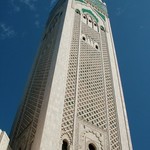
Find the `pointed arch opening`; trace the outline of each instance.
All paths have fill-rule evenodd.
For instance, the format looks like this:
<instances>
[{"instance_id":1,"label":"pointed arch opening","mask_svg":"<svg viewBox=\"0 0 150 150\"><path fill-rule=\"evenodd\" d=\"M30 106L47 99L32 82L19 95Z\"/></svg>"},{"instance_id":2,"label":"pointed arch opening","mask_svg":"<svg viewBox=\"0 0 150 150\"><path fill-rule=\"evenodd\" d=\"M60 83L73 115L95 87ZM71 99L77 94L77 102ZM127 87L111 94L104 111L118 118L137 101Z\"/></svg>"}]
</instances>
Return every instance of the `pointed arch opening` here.
<instances>
[{"instance_id":1,"label":"pointed arch opening","mask_svg":"<svg viewBox=\"0 0 150 150\"><path fill-rule=\"evenodd\" d=\"M80 10L78 9L76 9L75 12L80 15L81 15Z\"/></svg>"},{"instance_id":2,"label":"pointed arch opening","mask_svg":"<svg viewBox=\"0 0 150 150\"><path fill-rule=\"evenodd\" d=\"M88 20L87 17L87 16L88 15L84 14L82 16L82 20L86 25Z\"/></svg>"},{"instance_id":3,"label":"pointed arch opening","mask_svg":"<svg viewBox=\"0 0 150 150\"><path fill-rule=\"evenodd\" d=\"M88 146L89 150L96 150L96 146L92 143L91 142Z\"/></svg>"},{"instance_id":4,"label":"pointed arch opening","mask_svg":"<svg viewBox=\"0 0 150 150\"><path fill-rule=\"evenodd\" d=\"M68 141L67 140L63 140L62 146L62 150L68 150L69 145L68 147Z\"/></svg>"},{"instance_id":5,"label":"pointed arch opening","mask_svg":"<svg viewBox=\"0 0 150 150\"><path fill-rule=\"evenodd\" d=\"M88 16L88 24L92 29L93 27L93 20L91 16Z\"/></svg>"}]
</instances>

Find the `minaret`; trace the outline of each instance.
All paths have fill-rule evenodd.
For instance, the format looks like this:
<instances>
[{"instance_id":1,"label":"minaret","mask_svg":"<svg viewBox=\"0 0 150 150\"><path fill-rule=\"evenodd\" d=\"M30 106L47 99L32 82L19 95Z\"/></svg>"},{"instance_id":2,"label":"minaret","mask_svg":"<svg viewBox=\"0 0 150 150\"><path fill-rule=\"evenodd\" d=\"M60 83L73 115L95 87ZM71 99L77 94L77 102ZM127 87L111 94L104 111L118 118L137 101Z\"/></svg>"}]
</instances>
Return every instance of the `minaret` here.
<instances>
[{"instance_id":1,"label":"minaret","mask_svg":"<svg viewBox=\"0 0 150 150\"><path fill-rule=\"evenodd\" d=\"M98 0L59 0L50 13L45 29L39 50L27 88L24 95L23 101L17 114L11 134L11 145L13 150L132 150L132 146L130 136L125 105L120 78L115 50L106 4Z\"/></svg>"}]
</instances>

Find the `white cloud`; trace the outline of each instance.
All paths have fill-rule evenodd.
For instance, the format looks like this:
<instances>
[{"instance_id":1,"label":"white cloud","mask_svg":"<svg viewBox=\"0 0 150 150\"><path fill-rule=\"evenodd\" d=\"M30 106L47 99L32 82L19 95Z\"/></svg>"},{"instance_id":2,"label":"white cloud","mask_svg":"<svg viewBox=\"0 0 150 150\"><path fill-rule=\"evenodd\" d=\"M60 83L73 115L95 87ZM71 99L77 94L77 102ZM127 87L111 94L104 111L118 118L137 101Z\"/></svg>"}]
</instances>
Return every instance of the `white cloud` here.
<instances>
[{"instance_id":1,"label":"white cloud","mask_svg":"<svg viewBox=\"0 0 150 150\"><path fill-rule=\"evenodd\" d=\"M39 18L39 14L35 14L35 18Z\"/></svg>"},{"instance_id":2,"label":"white cloud","mask_svg":"<svg viewBox=\"0 0 150 150\"><path fill-rule=\"evenodd\" d=\"M15 31L9 26L8 26L4 23L0 23L0 37L1 39L12 38L16 35Z\"/></svg>"},{"instance_id":3,"label":"white cloud","mask_svg":"<svg viewBox=\"0 0 150 150\"><path fill-rule=\"evenodd\" d=\"M34 12L32 14L34 15L35 21L34 19L33 23L38 29L40 26L40 17L38 13L38 10L36 9L38 2L38 0L10 0L11 4L13 7L14 11L18 12L24 9L25 8L26 8L30 10ZM58 0L50 0L49 4L50 8L48 9L51 9L55 4ZM27 7L24 7L25 6Z\"/></svg>"},{"instance_id":4,"label":"white cloud","mask_svg":"<svg viewBox=\"0 0 150 150\"><path fill-rule=\"evenodd\" d=\"M133 8L134 7L136 6L134 5L132 5L131 2L127 2L129 3L124 3L126 4L122 5L122 7L117 8L115 13L116 13L117 16L119 16L126 12L128 10Z\"/></svg>"},{"instance_id":5,"label":"white cloud","mask_svg":"<svg viewBox=\"0 0 150 150\"><path fill-rule=\"evenodd\" d=\"M26 5L31 9L29 10L35 10L35 3L38 1L36 0L19 0L20 2Z\"/></svg>"},{"instance_id":6,"label":"white cloud","mask_svg":"<svg viewBox=\"0 0 150 150\"><path fill-rule=\"evenodd\" d=\"M140 29L144 29L144 26L142 25L139 26Z\"/></svg>"},{"instance_id":7,"label":"white cloud","mask_svg":"<svg viewBox=\"0 0 150 150\"><path fill-rule=\"evenodd\" d=\"M35 7L34 2L37 2L33 0L20 0L20 2L28 6L31 10L35 10Z\"/></svg>"},{"instance_id":8,"label":"white cloud","mask_svg":"<svg viewBox=\"0 0 150 150\"><path fill-rule=\"evenodd\" d=\"M20 10L20 8L17 4L16 6L15 0L11 0L11 3L13 7L14 11L19 12Z\"/></svg>"},{"instance_id":9,"label":"white cloud","mask_svg":"<svg viewBox=\"0 0 150 150\"><path fill-rule=\"evenodd\" d=\"M123 12L124 14L125 9L121 8L117 8L116 13L117 16L120 16Z\"/></svg>"},{"instance_id":10,"label":"white cloud","mask_svg":"<svg viewBox=\"0 0 150 150\"><path fill-rule=\"evenodd\" d=\"M20 4L24 4L25 5L31 10L36 10L35 4L36 4L38 0L11 0L11 3L13 7L16 12L19 12L21 8Z\"/></svg>"},{"instance_id":11,"label":"white cloud","mask_svg":"<svg viewBox=\"0 0 150 150\"><path fill-rule=\"evenodd\" d=\"M37 20L36 19L35 24L38 29L40 27L40 23L39 20Z\"/></svg>"},{"instance_id":12,"label":"white cloud","mask_svg":"<svg viewBox=\"0 0 150 150\"><path fill-rule=\"evenodd\" d=\"M40 20L39 22L40 18L38 17L40 17L38 13L36 13L35 16L35 22L34 23L37 28L41 27L40 26Z\"/></svg>"}]
</instances>

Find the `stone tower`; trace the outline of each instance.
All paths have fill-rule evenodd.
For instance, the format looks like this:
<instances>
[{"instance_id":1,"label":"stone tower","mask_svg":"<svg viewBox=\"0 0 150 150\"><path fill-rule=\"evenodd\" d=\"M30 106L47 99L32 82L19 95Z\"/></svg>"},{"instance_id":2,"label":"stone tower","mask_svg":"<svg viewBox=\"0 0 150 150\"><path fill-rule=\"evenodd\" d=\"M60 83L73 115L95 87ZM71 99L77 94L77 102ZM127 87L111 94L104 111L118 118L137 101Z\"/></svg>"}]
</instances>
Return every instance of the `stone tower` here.
<instances>
[{"instance_id":1,"label":"stone tower","mask_svg":"<svg viewBox=\"0 0 150 150\"><path fill-rule=\"evenodd\" d=\"M23 101L16 116L11 135L11 145L14 150L132 150L131 142L127 118L117 62L110 24L107 11L106 4L99 0L59 0L50 13L45 29L39 50L27 88L25 92Z\"/></svg>"}]
</instances>

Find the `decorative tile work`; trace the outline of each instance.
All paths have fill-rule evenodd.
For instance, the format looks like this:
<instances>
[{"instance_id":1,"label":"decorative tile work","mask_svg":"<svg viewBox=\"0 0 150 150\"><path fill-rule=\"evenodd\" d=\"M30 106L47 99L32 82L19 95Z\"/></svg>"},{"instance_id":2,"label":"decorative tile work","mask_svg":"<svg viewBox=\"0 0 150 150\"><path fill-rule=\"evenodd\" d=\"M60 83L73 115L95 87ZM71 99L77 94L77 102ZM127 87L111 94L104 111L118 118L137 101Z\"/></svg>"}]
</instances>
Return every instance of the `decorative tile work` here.
<instances>
[{"instance_id":1,"label":"decorative tile work","mask_svg":"<svg viewBox=\"0 0 150 150\"><path fill-rule=\"evenodd\" d=\"M106 129L107 125L106 111L105 98L104 88L103 75L102 61L101 50L97 50L88 44L86 43L81 39L80 59L79 72L79 84L78 91L78 117L82 119L103 129ZM82 33L91 37L100 45L99 33L95 31L91 28L86 25L87 24L82 23Z\"/></svg>"},{"instance_id":2,"label":"decorative tile work","mask_svg":"<svg viewBox=\"0 0 150 150\"><path fill-rule=\"evenodd\" d=\"M82 9L83 13L88 13L94 18L97 23L98 23L98 21L97 17L92 13L93 12L87 9L83 9L85 8Z\"/></svg>"},{"instance_id":3,"label":"decorative tile work","mask_svg":"<svg viewBox=\"0 0 150 150\"><path fill-rule=\"evenodd\" d=\"M118 127L118 122L116 112L116 107L113 90L113 85L112 80L111 69L109 57L107 41L106 37L106 33L104 29L100 31L100 33L96 31L83 22L82 21L80 30L80 23L81 17L80 13L75 13L75 21L73 33L72 44L70 52L70 58L69 63L66 93L62 125L62 135L67 134L70 139L72 145L73 140L74 120L75 113L76 91L77 89L77 115L78 119L83 121L94 127L97 127L107 133L107 137L108 135L110 140L105 143L110 143L110 146L108 146L110 150L121 150L120 143ZM97 49L87 41L89 39L95 42L99 45L99 49ZM76 148L81 148L78 144L79 141L76 138ZM78 58L79 56L79 66L78 65ZM77 131L75 132L79 131L76 124ZM77 71L78 66L80 71ZM83 37L87 38L85 41ZM77 88L77 81L79 86ZM77 80L77 74L78 75L78 82ZM81 35L79 34L81 29ZM78 51L80 52L78 56ZM79 135L82 133L78 133Z\"/></svg>"},{"instance_id":4,"label":"decorative tile work","mask_svg":"<svg viewBox=\"0 0 150 150\"><path fill-rule=\"evenodd\" d=\"M80 2L84 4L89 4L93 7L97 9L98 11L102 11L103 13L107 15L107 9L106 5L105 5L101 2L98 0L74 0Z\"/></svg>"},{"instance_id":5,"label":"decorative tile work","mask_svg":"<svg viewBox=\"0 0 150 150\"><path fill-rule=\"evenodd\" d=\"M101 13L99 11L95 10L100 17L105 21L106 21L106 20L105 16Z\"/></svg>"},{"instance_id":6,"label":"decorative tile work","mask_svg":"<svg viewBox=\"0 0 150 150\"><path fill-rule=\"evenodd\" d=\"M103 58L104 72L105 80L106 94L107 100L108 118L108 130L110 141L110 149L113 150L119 150L121 149L120 144L121 146L120 142L119 131L117 115L116 109L116 105L114 95L114 91L113 87L111 71L110 60L108 50L108 48L106 34L104 31L101 31L101 35L102 39L101 38L102 44Z\"/></svg>"},{"instance_id":7,"label":"decorative tile work","mask_svg":"<svg viewBox=\"0 0 150 150\"><path fill-rule=\"evenodd\" d=\"M102 10L106 13L107 13L107 9L105 5L101 2L99 1L101 0L86 0L86 2L90 3L95 7L96 7L101 10Z\"/></svg>"},{"instance_id":8,"label":"decorative tile work","mask_svg":"<svg viewBox=\"0 0 150 150\"><path fill-rule=\"evenodd\" d=\"M73 132L74 128L74 113L75 107L76 89L77 70L78 56L79 43L80 31L80 13L79 15L76 11L75 15L73 31L73 35L71 45L71 47L69 59L68 73L67 78L66 91L64 103L63 115L62 126L62 136L64 133L69 135L71 143L72 143Z\"/></svg>"},{"instance_id":9,"label":"decorative tile work","mask_svg":"<svg viewBox=\"0 0 150 150\"><path fill-rule=\"evenodd\" d=\"M55 16L49 23L49 26L47 26L47 31L44 36L43 39L38 57L35 63L34 69L31 76L26 94L25 95L23 106L18 118L16 128L14 133L14 137L12 142L13 147L17 146L18 148L18 141L15 139L21 138L23 134L24 135L26 131L30 130L30 131L26 137L26 139L24 138L21 139L26 143L24 146L28 146L26 144L31 143L34 139L38 123L38 121L43 101L44 101L44 95L48 78L48 75L51 67L51 63L53 55L55 42L57 37L59 25L61 18L60 20L60 16L61 12L56 14L56 18Z\"/></svg>"}]
</instances>

